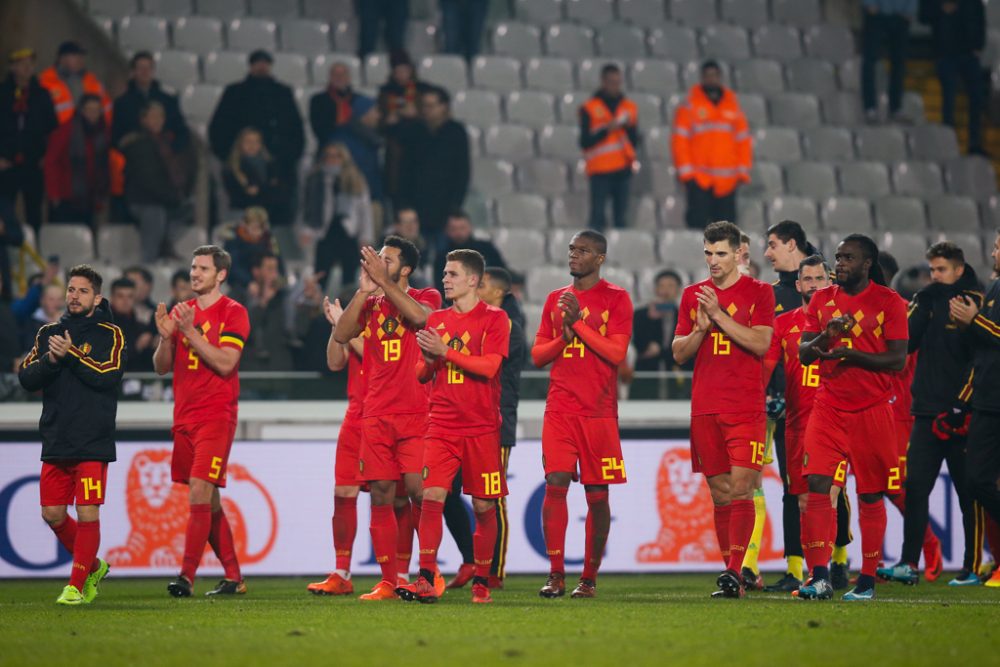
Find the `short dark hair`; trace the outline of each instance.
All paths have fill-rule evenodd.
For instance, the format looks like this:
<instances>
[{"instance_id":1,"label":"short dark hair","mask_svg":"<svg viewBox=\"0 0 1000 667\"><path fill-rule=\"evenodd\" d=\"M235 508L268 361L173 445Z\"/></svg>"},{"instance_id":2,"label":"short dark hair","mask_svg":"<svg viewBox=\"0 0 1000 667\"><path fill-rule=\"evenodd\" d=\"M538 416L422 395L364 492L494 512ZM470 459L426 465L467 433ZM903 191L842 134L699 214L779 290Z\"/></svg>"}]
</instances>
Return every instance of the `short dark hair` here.
<instances>
[{"instance_id":1,"label":"short dark hair","mask_svg":"<svg viewBox=\"0 0 1000 667\"><path fill-rule=\"evenodd\" d=\"M868 278L872 281L883 286L888 286L888 282L885 275L880 259L881 254L875 241L866 235L854 233L847 236L840 243L856 243L861 247L866 259L871 260L871 265L869 271Z\"/></svg>"},{"instance_id":2,"label":"short dark hair","mask_svg":"<svg viewBox=\"0 0 1000 667\"><path fill-rule=\"evenodd\" d=\"M830 268L823 256L818 254L813 254L801 260L798 269L799 275L804 267L822 266L826 274L830 274Z\"/></svg>"},{"instance_id":3,"label":"short dark hair","mask_svg":"<svg viewBox=\"0 0 1000 667\"><path fill-rule=\"evenodd\" d=\"M458 262L470 272L476 275L481 279L485 271L485 261L481 253L475 250L469 249L457 249L447 253L446 260Z\"/></svg>"},{"instance_id":4,"label":"short dark hair","mask_svg":"<svg viewBox=\"0 0 1000 667\"><path fill-rule=\"evenodd\" d=\"M660 271L655 275L654 280L654 285L662 279L667 278L671 278L677 281L678 285L683 285L683 280L679 273L671 269L665 269Z\"/></svg>"},{"instance_id":5,"label":"short dark hair","mask_svg":"<svg viewBox=\"0 0 1000 667\"><path fill-rule=\"evenodd\" d=\"M448 214L448 219L455 218L463 219L467 220L471 220L470 216L465 210L460 208L452 209Z\"/></svg>"},{"instance_id":6,"label":"short dark hair","mask_svg":"<svg viewBox=\"0 0 1000 667\"><path fill-rule=\"evenodd\" d=\"M621 74L621 68L617 64L613 63L608 63L601 67L600 75L602 79L607 75L612 73Z\"/></svg>"},{"instance_id":7,"label":"short dark hair","mask_svg":"<svg viewBox=\"0 0 1000 667\"><path fill-rule=\"evenodd\" d=\"M402 237L395 235L390 235L385 238L383 242L383 247L390 247L398 249L400 252L401 265L408 267L412 270L416 270L420 261L420 253L416 246L410 241Z\"/></svg>"},{"instance_id":8,"label":"short dark hair","mask_svg":"<svg viewBox=\"0 0 1000 667\"><path fill-rule=\"evenodd\" d=\"M110 290L113 295L116 290L123 289L134 289L136 286L134 281L126 277L120 277L112 281Z\"/></svg>"},{"instance_id":9,"label":"short dark hair","mask_svg":"<svg viewBox=\"0 0 1000 667\"><path fill-rule=\"evenodd\" d=\"M91 102L95 102L99 105L103 106L102 98L97 95L92 93L83 93L80 97L77 103L76 108L79 110L85 105Z\"/></svg>"},{"instance_id":10,"label":"short dark hair","mask_svg":"<svg viewBox=\"0 0 1000 667\"><path fill-rule=\"evenodd\" d=\"M155 59L153 55L150 51L142 50L137 52L133 55L129 61L129 65L130 69L134 69L137 64L140 60L148 60L155 63Z\"/></svg>"},{"instance_id":11,"label":"short dark hair","mask_svg":"<svg viewBox=\"0 0 1000 667\"><path fill-rule=\"evenodd\" d=\"M424 95L429 94L435 95L440 103L450 107L451 97L448 91L444 88L440 86L435 86L433 85L424 91Z\"/></svg>"},{"instance_id":12,"label":"short dark hair","mask_svg":"<svg viewBox=\"0 0 1000 667\"><path fill-rule=\"evenodd\" d=\"M170 282L171 288L176 287L177 283L182 280L186 282L190 283L190 275L188 270L183 269L179 269L172 274Z\"/></svg>"},{"instance_id":13,"label":"short dark hair","mask_svg":"<svg viewBox=\"0 0 1000 667\"><path fill-rule=\"evenodd\" d=\"M144 118L148 113L154 110L158 109L166 114L165 108L162 103L154 99L148 101L143 104L140 110L140 118Z\"/></svg>"},{"instance_id":14,"label":"short dark hair","mask_svg":"<svg viewBox=\"0 0 1000 667\"><path fill-rule=\"evenodd\" d=\"M596 245L600 254L607 254L607 240L605 236L599 232L589 229L574 234L574 238L581 238L589 240Z\"/></svg>"},{"instance_id":15,"label":"short dark hair","mask_svg":"<svg viewBox=\"0 0 1000 667\"><path fill-rule=\"evenodd\" d=\"M717 60L710 59L702 63L700 70L703 74L706 70L713 69L721 73L721 67Z\"/></svg>"},{"instance_id":16,"label":"short dark hair","mask_svg":"<svg viewBox=\"0 0 1000 667\"><path fill-rule=\"evenodd\" d=\"M154 276L148 269L142 266L135 265L127 268L122 273L126 276L133 273L140 275L145 282L150 285L154 285Z\"/></svg>"},{"instance_id":17,"label":"short dark hair","mask_svg":"<svg viewBox=\"0 0 1000 667\"><path fill-rule=\"evenodd\" d=\"M71 268L68 274L68 278L79 277L87 279L91 284L95 293L100 294L103 286L103 278L93 267L87 264L81 264Z\"/></svg>"},{"instance_id":18,"label":"short dark hair","mask_svg":"<svg viewBox=\"0 0 1000 667\"><path fill-rule=\"evenodd\" d=\"M277 255L273 252L269 250L262 250L253 254L251 261L251 269L259 268L263 265L264 261L270 258L273 258L277 260Z\"/></svg>"},{"instance_id":19,"label":"short dark hair","mask_svg":"<svg viewBox=\"0 0 1000 667\"><path fill-rule=\"evenodd\" d=\"M894 277L898 274L900 269L899 264L895 257L891 253L884 251L879 251L878 257L877 261L888 283L892 281L892 277Z\"/></svg>"},{"instance_id":20,"label":"short dark hair","mask_svg":"<svg viewBox=\"0 0 1000 667\"><path fill-rule=\"evenodd\" d=\"M741 246L743 233L734 223L726 221L717 221L710 224L705 228L703 238L706 243L728 242L734 250L738 250Z\"/></svg>"},{"instance_id":21,"label":"short dark hair","mask_svg":"<svg viewBox=\"0 0 1000 667\"><path fill-rule=\"evenodd\" d=\"M769 227L766 232L767 236L774 235L783 243L787 243L791 240L795 241L798 249L806 253L807 241L805 232L799 223L791 220L784 220Z\"/></svg>"},{"instance_id":22,"label":"short dark hair","mask_svg":"<svg viewBox=\"0 0 1000 667\"><path fill-rule=\"evenodd\" d=\"M954 262L963 265L965 264L965 257L964 252L957 244L947 241L942 241L931 246L927 251L925 256L928 261L936 258L940 258Z\"/></svg>"},{"instance_id":23,"label":"short dark hair","mask_svg":"<svg viewBox=\"0 0 1000 667\"><path fill-rule=\"evenodd\" d=\"M195 249L192 253L193 257L202 256L211 256L215 267L217 271L226 270L228 275L232 265L232 259L230 254L222 248L216 245L203 245Z\"/></svg>"},{"instance_id":24,"label":"short dark hair","mask_svg":"<svg viewBox=\"0 0 1000 667\"><path fill-rule=\"evenodd\" d=\"M490 280L502 288L505 293L510 293L513 282L512 274L507 269L500 267L486 267L484 271L484 275L489 276Z\"/></svg>"}]
</instances>

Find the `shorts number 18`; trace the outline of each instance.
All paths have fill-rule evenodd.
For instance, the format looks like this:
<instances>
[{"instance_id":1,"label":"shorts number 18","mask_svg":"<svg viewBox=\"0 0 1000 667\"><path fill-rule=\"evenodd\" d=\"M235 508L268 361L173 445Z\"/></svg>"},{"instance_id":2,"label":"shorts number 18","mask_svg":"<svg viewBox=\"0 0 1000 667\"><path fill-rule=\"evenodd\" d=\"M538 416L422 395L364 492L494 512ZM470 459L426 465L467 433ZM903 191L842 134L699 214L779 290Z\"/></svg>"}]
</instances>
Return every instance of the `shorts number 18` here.
<instances>
[{"instance_id":1,"label":"shorts number 18","mask_svg":"<svg viewBox=\"0 0 1000 667\"><path fill-rule=\"evenodd\" d=\"M501 494L501 480L500 471L487 473L481 473L481 477L483 478L484 489L485 495L496 496Z\"/></svg>"}]
</instances>

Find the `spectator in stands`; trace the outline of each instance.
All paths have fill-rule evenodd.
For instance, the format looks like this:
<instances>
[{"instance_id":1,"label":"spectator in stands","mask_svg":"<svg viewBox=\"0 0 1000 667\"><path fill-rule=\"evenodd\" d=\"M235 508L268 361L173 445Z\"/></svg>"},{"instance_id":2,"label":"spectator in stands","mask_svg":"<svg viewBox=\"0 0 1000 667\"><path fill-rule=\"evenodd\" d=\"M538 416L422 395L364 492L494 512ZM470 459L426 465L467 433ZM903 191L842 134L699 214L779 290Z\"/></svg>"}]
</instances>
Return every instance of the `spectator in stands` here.
<instances>
[{"instance_id":1,"label":"spectator in stands","mask_svg":"<svg viewBox=\"0 0 1000 667\"><path fill-rule=\"evenodd\" d=\"M168 312L172 310L174 306L181 302L185 302L194 297L191 285L189 271L188 269L179 269L171 276L171 297Z\"/></svg>"},{"instance_id":2,"label":"spectator in stands","mask_svg":"<svg viewBox=\"0 0 1000 667\"><path fill-rule=\"evenodd\" d=\"M46 324L57 321L62 314L65 302L65 289L60 285L50 283L45 285L41 290L41 298L37 308L21 328L21 344L23 352L28 352L34 344L36 335L39 329Z\"/></svg>"},{"instance_id":3,"label":"spectator in stands","mask_svg":"<svg viewBox=\"0 0 1000 667\"><path fill-rule=\"evenodd\" d=\"M906 62L906 53L910 22L916 17L918 0L862 0L863 13L861 79L862 97L866 120L870 123L877 123L879 118L875 71L876 66L880 59L883 45L887 51L891 69L889 83L889 115L891 120L898 122L910 122L901 112Z\"/></svg>"},{"instance_id":4,"label":"spectator in stands","mask_svg":"<svg viewBox=\"0 0 1000 667\"><path fill-rule=\"evenodd\" d=\"M160 102L151 99L140 113L140 129L123 136L120 146L125 159L125 198L133 216L137 219L141 240L143 262L153 262L159 258L175 256L171 243L187 220L189 213L188 203L197 170L197 157L189 141L181 150L175 150L171 133L165 129L167 112Z\"/></svg>"},{"instance_id":5,"label":"spectator in stands","mask_svg":"<svg viewBox=\"0 0 1000 667\"><path fill-rule=\"evenodd\" d=\"M0 299L10 302L13 297L13 292L11 280L11 272L10 253L8 249L20 248L24 241L24 231L14 209L13 201L0 196Z\"/></svg>"},{"instance_id":6,"label":"spectator in stands","mask_svg":"<svg viewBox=\"0 0 1000 667\"><path fill-rule=\"evenodd\" d=\"M49 218L51 222L83 223L92 226L95 214L104 209L110 192L111 160L110 131L101 108L101 98L86 93L81 99L72 120L60 126L51 136L45 158L45 179L47 195L50 203Z\"/></svg>"},{"instance_id":7,"label":"spectator in stands","mask_svg":"<svg viewBox=\"0 0 1000 667\"><path fill-rule=\"evenodd\" d=\"M110 126L112 118L112 102L103 85L94 74L86 70L86 51L75 41L66 41L59 46L55 65L44 70L39 77L40 84L48 90L53 102L58 122L62 125L71 122L78 105L84 95L96 97L100 108L104 115L106 124Z\"/></svg>"},{"instance_id":8,"label":"spectator in stands","mask_svg":"<svg viewBox=\"0 0 1000 667\"><path fill-rule=\"evenodd\" d=\"M126 370L130 372L153 372L152 358L156 340L155 325L141 322L135 313L136 295L136 286L129 278L121 277L111 283L109 304L114 318L114 323L120 327L124 336L127 351L126 360Z\"/></svg>"},{"instance_id":9,"label":"spectator in stands","mask_svg":"<svg viewBox=\"0 0 1000 667\"><path fill-rule=\"evenodd\" d=\"M291 88L275 80L271 72L273 58L267 51L257 50L249 55L249 74L244 80L227 86L209 124L208 132L211 148L220 160L228 160L242 133L251 128L256 131L268 155L273 156L275 177L287 184L289 193L294 192L297 178L297 165L304 151L303 123ZM282 208L275 207L270 210L272 225L289 225L294 215L291 196L285 196Z\"/></svg>"},{"instance_id":10,"label":"spectator in stands","mask_svg":"<svg viewBox=\"0 0 1000 667\"><path fill-rule=\"evenodd\" d=\"M248 207L238 222L228 226L220 232L224 249L231 255L232 263L227 279L234 299L241 300L247 287L252 280L252 267L256 257L262 255L279 255L278 243L271 233L267 211L260 207Z\"/></svg>"},{"instance_id":11,"label":"spectator in stands","mask_svg":"<svg viewBox=\"0 0 1000 667\"><path fill-rule=\"evenodd\" d=\"M158 102L164 111L165 117L162 132L175 151L181 151L189 145L190 133L181 112L177 96L166 92L156 78L156 65L152 54L147 51L139 51L130 59L130 76L127 91L114 100L112 130L112 139L115 146L120 146L123 139L129 134L141 130L140 118L143 110L151 102Z\"/></svg>"},{"instance_id":12,"label":"spectator in stands","mask_svg":"<svg viewBox=\"0 0 1000 667\"><path fill-rule=\"evenodd\" d=\"M616 64L607 64L601 69L601 87L579 110L579 143L586 165L586 172L590 182L590 227L602 231L606 226L606 209L610 200L614 227L625 228L630 183L638 142L638 107L622 93L622 72Z\"/></svg>"},{"instance_id":13,"label":"spectator in stands","mask_svg":"<svg viewBox=\"0 0 1000 667\"><path fill-rule=\"evenodd\" d=\"M346 284L355 280L360 259L360 248L376 241L371 202L365 177L354 162L346 146L340 143L331 143L323 148L320 159L307 177L304 201L305 235L315 243L314 271L325 287L335 264L342 268L342 282Z\"/></svg>"},{"instance_id":14,"label":"spectator in stands","mask_svg":"<svg viewBox=\"0 0 1000 667\"><path fill-rule=\"evenodd\" d=\"M449 215L445 230L445 244L441 251L436 253L434 261L433 278L435 284L439 291L443 293L443 275L447 254L453 250L462 249L470 249L478 251L484 258L486 266L506 269L507 265L501 254L491 240L475 238L473 225L467 213L462 210L455 210Z\"/></svg>"},{"instance_id":15,"label":"spectator in stands","mask_svg":"<svg viewBox=\"0 0 1000 667\"><path fill-rule=\"evenodd\" d=\"M411 208L396 209L396 218L394 224L384 231L383 238L392 235L400 236L412 242L420 252L420 266L426 266L429 261L426 241L421 234L419 217L415 209ZM411 284L414 277L411 276Z\"/></svg>"},{"instance_id":16,"label":"spectator in stands","mask_svg":"<svg viewBox=\"0 0 1000 667\"><path fill-rule=\"evenodd\" d=\"M292 353L289 346L290 332L286 324L286 314L287 290L282 286L278 258L271 253L260 253L254 258L252 268L252 282L248 285L245 301L249 316L251 332L242 356L241 368L250 371L288 371L293 369Z\"/></svg>"},{"instance_id":17,"label":"spectator in stands","mask_svg":"<svg viewBox=\"0 0 1000 667\"><path fill-rule=\"evenodd\" d=\"M654 282L654 298L646 307L635 310L633 321L633 343L637 351L636 371L649 371L672 370L676 367L671 350L671 346L677 321L679 298L683 284L682 277L675 271L666 268L655 275Z\"/></svg>"},{"instance_id":18,"label":"spectator in stands","mask_svg":"<svg viewBox=\"0 0 1000 667\"><path fill-rule=\"evenodd\" d=\"M709 60L702 65L700 83L692 87L685 102L676 109L672 138L672 153L679 180L686 185L686 223L689 228L700 229L717 220L736 221L736 191L740 184L749 182L752 157L752 144L748 124L735 94L723 85L721 69L717 62Z\"/></svg>"},{"instance_id":19,"label":"spectator in stands","mask_svg":"<svg viewBox=\"0 0 1000 667\"><path fill-rule=\"evenodd\" d=\"M419 121L399 121L387 124L386 129L390 137L398 141L403 152L400 168L400 184L398 196L394 203L397 208L413 208L417 211L425 238L432 253L441 250L444 244L443 230L449 213L463 206L470 182L470 159L468 135L465 126L450 117L450 95L443 88L435 87L421 96Z\"/></svg>"},{"instance_id":20,"label":"spectator in stands","mask_svg":"<svg viewBox=\"0 0 1000 667\"><path fill-rule=\"evenodd\" d=\"M440 5L442 21L442 30L444 34L444 52L462 56L469 62L479 54L483 29L489 9L489 0L440 0Z\"/></svg>"},{"instance_id":21,"label":"spectator in stands","mask_svg":"<svg viewBox=\"0 0 1000 667\"><path fill-rule=\"evenodd\" d=\"M43 162L49 136L58 125L50 93L43 88L34 74L35 54L32 49L25 48L11 52L8 57L9 75L0 85L0 197L7 198L14 204L18 194L22 194L26 220L38 233L42 220L42 201L44 193ZM9 275L4 275L4 291L10 292Z\"/></svg>"},{"instance_id":22,"label":"spectator in stands","mask_svg":"<svg viewBox=\"0 0 1000 667\"><path fill-rule=\"evenodd\" d=\"M315 275L308 275L299 280L288 296L292 306L290 327L293 333L291 348L295 370L314 372L318 370L325 373L329 372L326 362L326 347L330 334L330 326L323 312L323 304L324 292L321 286L319 277ZM349 303L356 289L350 291L341 303Z\"/></svg>"},{"instance_id":23,"label":"spectator in stands","mask_svg":"<svg viewBox=\"0 0 1000 667\"><path fill-rule=\"evenodd\" d=\"M384 133L387 125L395 124L401 120L416 120L419 114L418 105L421 96L433 87L429 84L418 80L411 60L406 51L400 50L390 53L390 72L387 82L380 87L378 95L381 129ZM402 148L398 141L387 137L385 149L385 192L388 197L394 198L398 195L402 154Z\"/></svg>"},{"instance_id":24,"label":"spectator in stands","mask_svg":"<svg viewBox=\"0 0 1000 667\"><path fill-rule=\"evenodd\" d=\"M310 124L320 149L332 140L338 128L348 125L352 119L352 102L357 95L352 88L350 69L346 63L336 61L329 69L327 88L310 97L309 114Z\"/></svg>"},{"instance_id":25,"label":"spectator in stands","mask_svg":"<svg viewBox=\"0 0 1000 667\"><path fill-rule=\"evenodd\" d=\"M249 207L261 207L266 209L271 223L285 225L290 224L292 219L291 211L294 186L286 177L286 173L265 146L262 135L256 128L248 127L240 132L233 146L223 169L223 183L229 199L230 208L245 209Z\"/></svg>"},{"instance_id":26,"label":"spectator in stands","mask_svg":"<svg viewBox=\"0 0 1000 667\"><path fill-rule=\"evenodd\" d=\"M27 282L27 288L23 296L12 303L12 307L20 329L24 329L28 322L39 307L46 287L53 284L61 286L60 276L62 272L58 256L50 256L42 273L37 273L30 276Z\"/></svg>"},{"instance_id":27,"label":"spectator in stands","mask_svg":"<svg viewBox=\"0 0 1000 667\"><path fill-rule=\"evenodd\" d=\"M153 274L143 266L130 266L123 271L123 276L133 282L135 288L134 311L137 318L141 323L151 325L155 328L154 316L157 304L150 298L154 282Z\"/></svg>"},{"instance_id":28,"label":"spectator in stands","mask_svg":"<svg viewBox=\"0 0 1000 667\"><path fill-rule=\"evenodd\" d=\"M943 123L955 126L954 111L958 85L960 79L968 98L968 126L969 136L968 153L973 154L983 154L981 120L986 90L983 79L979 54L986 46L986 25L985 10L982 0L923 0L920 4L920 21L931 28L938 76L941 88Z\"/></svg>"},{"instance_id":29,"label":"spectator in stands","mask_svg":"<svg viewBox=\"0 0 1000 667\"><path fill-rule=\"evenodd\" d=\"M359 48L358 55L362 60L369 54L378 50L378 36L380 23L384 32L384 40L387 52L404 48L405 35L409 14L409 0L365 0L357 3L357 9L359 16Z\"/></svg>"},{"instance_id":30,"label":"spectator in stands","mask_svg":"<svg viewBox=\"0 0 1000 667\"><path fill-rule=\"evenodd\" d=\"M11 291L7 282L0 278L0 375L16 372L18 363L24 352L19 332L18 323L11 304L11 297L2 295Z\"/></svg>"}]
</instances>

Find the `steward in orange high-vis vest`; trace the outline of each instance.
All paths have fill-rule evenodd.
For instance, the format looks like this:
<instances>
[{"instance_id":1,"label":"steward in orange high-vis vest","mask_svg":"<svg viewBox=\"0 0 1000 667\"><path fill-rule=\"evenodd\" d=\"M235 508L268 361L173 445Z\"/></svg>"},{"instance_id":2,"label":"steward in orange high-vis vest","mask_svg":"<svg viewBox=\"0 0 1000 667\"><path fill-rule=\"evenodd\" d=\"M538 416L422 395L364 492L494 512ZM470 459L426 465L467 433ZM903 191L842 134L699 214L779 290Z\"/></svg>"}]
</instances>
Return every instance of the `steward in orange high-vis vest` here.
<instances>
[{"instance_id":1,"label":"steward in orange high-vis vest","mask_svg":"<svg viewBox=\"0 0 1000 667\"><path fill-rule=\"evenodd\" d=\"M73 117L77 101L84 94L95 95L101 99L106 121L110 127L111 122L112 102L103 85L95 75L85 69L85 50L75 42L69 41L61 44L58 50L56 64L43 71L39 76L39 83L50 92L55 109L57 118L60 124L66 123Z\"/></svg>"},{"instance_id":2,"label":"steward in orange high-vis vest","mask_svg":"<svg viewBox=\"0 0 1000 667\"><path fill-rule=\"evenodd\" d=\"M585 103L580 107L580 144L586 164L586 172L590 180L591 207L590 214L590 227L599 230L606 228L605 211L607 201L611 199L614 225L618 228L625 227L630 182L638 140L638 109L635 103L625 97L622 92L622 77L620 69L614 63L603 66L601 73L601 88Z\"/></svg>"},{"instance_id":3,"label":"steward in orange high-vis vest","mask_svg":"<svg viewBox=\"0 0 1000 667\"><path fill-rule=\"evenodd\" d=\"M748 124L734 93L721 84L721 72L717 63L708 60L702 67L702 82L690 89L687 100L676 111L672 137L672 150L674 163L679 178L687 187L687 226L702 229L712 222L722 220L736 222L736 189L740 184L749 182L752 157L752 144Z\"/></svg>"}]
</instances>

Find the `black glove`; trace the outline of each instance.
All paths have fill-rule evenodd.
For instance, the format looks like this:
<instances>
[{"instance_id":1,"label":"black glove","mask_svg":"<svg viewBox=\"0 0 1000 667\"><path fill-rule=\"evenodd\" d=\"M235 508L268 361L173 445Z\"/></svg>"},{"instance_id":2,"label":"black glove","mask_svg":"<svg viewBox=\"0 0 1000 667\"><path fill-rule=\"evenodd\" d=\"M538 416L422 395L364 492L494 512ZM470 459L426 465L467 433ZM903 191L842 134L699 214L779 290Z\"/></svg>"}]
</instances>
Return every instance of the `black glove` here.
<instances>
[{"instance_id":1,"label":"black glove","mask_svg":"<svg viewBox=\"0 0 1000 667\"><path fill-rule=\"evenodd\" d=\"M783 397L769 399L766 403L766 414L768 419L778 420L784 417L786 409L786 402Z\"/></svg>"},{"instance_id":2,"label":"black glove","mask_svg":"<svg viewBox=\"0 0 1000 667\"><path fill-rule=\"evenodd\" d=\"M948 411L942 413L937 416L932 423L932 431L936 437L942 440L949 440L952 436L964 437L968 434L969 424L972 417L967 404L957 404Z\"/></svg>"}]
</instances>

